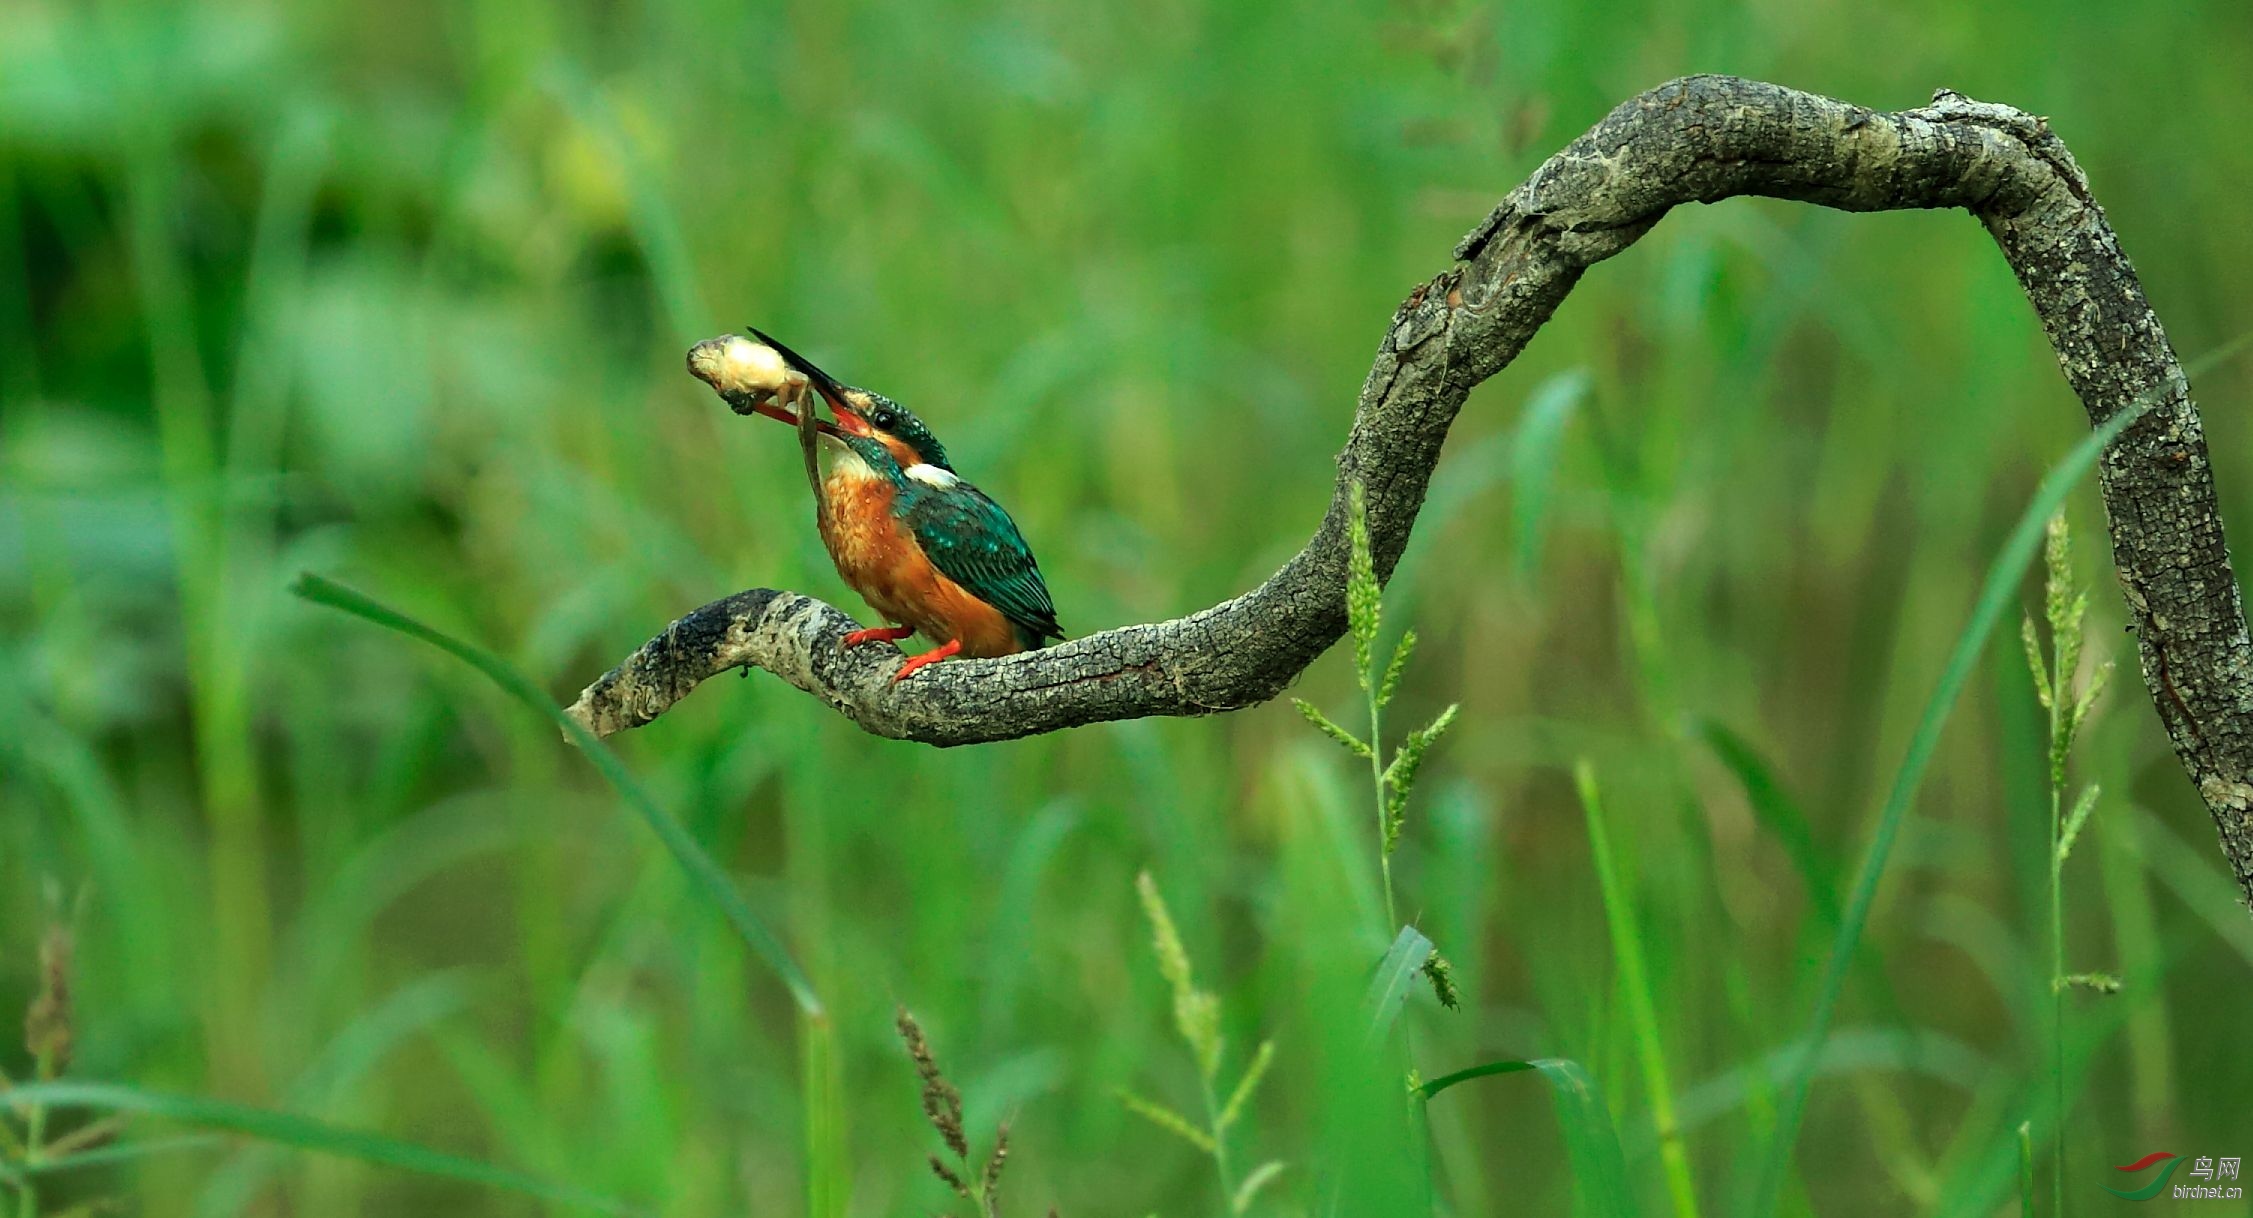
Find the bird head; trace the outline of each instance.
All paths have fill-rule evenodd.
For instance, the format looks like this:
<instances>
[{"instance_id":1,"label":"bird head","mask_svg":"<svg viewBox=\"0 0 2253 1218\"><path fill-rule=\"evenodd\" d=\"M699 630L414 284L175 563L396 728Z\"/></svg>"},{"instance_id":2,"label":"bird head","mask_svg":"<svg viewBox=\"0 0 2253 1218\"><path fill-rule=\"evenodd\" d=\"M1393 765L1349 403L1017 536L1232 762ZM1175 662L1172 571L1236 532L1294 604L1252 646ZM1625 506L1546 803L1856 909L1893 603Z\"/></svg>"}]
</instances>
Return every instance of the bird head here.
<instances>
[{"instance_id":1,"label":"bird head","mask_svg":"<svg viewBox=\"0 0 2253 1218\"><path fill-rule=\"evenodd\" d=\"M840 383L787 346L754 328L747 327L760 341L773 350L820 393L836 415L838 429L846 434L870 437L882 442L902 468L925 464L952 471L945 449L923 421L907 408L881 394Z\"/></svg>"}]
</instances>

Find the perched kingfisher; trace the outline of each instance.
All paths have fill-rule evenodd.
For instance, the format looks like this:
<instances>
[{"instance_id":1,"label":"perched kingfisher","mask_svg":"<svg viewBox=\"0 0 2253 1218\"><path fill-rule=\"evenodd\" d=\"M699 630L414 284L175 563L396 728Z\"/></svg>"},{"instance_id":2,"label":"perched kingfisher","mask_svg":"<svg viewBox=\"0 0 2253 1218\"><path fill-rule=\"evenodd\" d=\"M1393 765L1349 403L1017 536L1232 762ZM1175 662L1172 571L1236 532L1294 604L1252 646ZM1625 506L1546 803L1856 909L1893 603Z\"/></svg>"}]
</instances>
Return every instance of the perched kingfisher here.
<instances>
[{"instance_id":1,"label":"perched kingfisher","mask_svg":"<svg viewBox=\"0 0 2253 1218\"><path fill-rule=\"evenodd\" d=\"M842 384L780 342L752 327L750 331L796 375L780 375L764 364L769 357L740 338L713 340L690 352L689 369L717 389L738 413L756 413L798 426L797 414L770 401L777 392L794 400L801 383L815 389L836 414L836 425L818 424L833 456L819 483L818 521L821 537L841 577L893 626L857 630L844 637L844 646L901 640L919 632L938 646L909 659L892 679L898 682L927 665L953 656L994 657L1018 653L1064 637L1034 556L1010 516L995 501L955 473L939 440L914 413L883 395Z\"/></svg>"}]
</instances>

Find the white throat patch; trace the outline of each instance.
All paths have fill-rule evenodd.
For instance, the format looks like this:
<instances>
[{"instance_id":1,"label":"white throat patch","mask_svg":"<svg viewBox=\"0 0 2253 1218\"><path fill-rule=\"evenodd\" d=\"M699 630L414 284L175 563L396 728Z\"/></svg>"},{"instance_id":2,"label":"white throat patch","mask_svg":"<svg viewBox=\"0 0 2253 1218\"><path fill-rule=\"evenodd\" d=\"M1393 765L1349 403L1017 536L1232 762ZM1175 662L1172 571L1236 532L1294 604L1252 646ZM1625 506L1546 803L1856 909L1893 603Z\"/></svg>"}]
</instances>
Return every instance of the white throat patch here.
<instances>
[{"instance_id":1,"label":"white throat patch","mask_svg":"<svg viewBox=\"0 0 2253 1218\"><path fill-rule=\"evenodd\" d=\"M843 483L858 483L876 480L877 474L859 454L831 437L823 436L820 451L826 480L834 480Z\"/></svg>"},{"instance_id":2,"label":"white throat patch","mask_svg":"<svg viewBox=\"0 0 2253 1218\"><path fill-rule=\"evenodd\" d=\"M953 473L935 465L919 463L904 470L905 477L932 487L942 489L957 485L961 480Z\"/></svg>"}]
</instances>

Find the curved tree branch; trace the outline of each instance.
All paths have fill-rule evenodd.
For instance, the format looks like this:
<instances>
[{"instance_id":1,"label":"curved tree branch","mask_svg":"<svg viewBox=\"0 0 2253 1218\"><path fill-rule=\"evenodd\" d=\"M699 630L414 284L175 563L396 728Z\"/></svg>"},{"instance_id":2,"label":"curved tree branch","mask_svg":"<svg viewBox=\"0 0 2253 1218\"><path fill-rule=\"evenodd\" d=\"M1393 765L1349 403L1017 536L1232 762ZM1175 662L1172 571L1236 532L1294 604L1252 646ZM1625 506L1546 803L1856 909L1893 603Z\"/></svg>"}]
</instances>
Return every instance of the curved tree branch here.
<instances>
[{"instance_id":1,"label":"curved tree branch","mask_svg":"<svg viewBox=\"0 0 2253 1218\"><path fill-rule=\"evenodd\" d=\"M2253 897L2253 651L2224 542L2201 425L2174 354L2079 167L2042 118L1942 91L1927 108L1888 114L1764 83L1708 75L1670 82L1628 101L1538 169L1459 244L1454 265L1415 289L1392 317L1363 388L1328 510L1309 545L1257 589L1179 620L1108 630L1035 653L934 666L895 686L891 652L837 646L854 623L831 606L791 592L749 590L689 613L587 689L570 711L600 735L648 723L703 680L735 666L760 667L821 698L868 732L942 745L1000 741L1105 720L1237 710L1272 698L1343 633L1349 485L1364 481L1379 576L1388 575L1406 543L1449 426L1471 388L1510 364L1588 267L1627 248L1675 205L1749 195L1794 199L1851 211L1963 207L1987 225L2040 317L2067 380L2095 423L2144 396L2155 405L2106 450L2099 470L2119 573L2138 636L2143 676L2179 757L2214 816L2238 884Z\"/></svg>"}]
</instances>

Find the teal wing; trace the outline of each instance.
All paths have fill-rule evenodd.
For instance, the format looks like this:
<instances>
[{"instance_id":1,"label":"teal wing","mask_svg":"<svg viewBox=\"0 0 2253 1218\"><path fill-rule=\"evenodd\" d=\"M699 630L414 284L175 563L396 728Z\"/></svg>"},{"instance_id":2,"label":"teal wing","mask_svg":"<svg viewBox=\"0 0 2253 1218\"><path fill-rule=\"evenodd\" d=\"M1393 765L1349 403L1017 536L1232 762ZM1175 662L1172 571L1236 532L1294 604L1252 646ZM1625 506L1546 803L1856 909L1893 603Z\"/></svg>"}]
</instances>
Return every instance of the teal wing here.
<instances>
[{"instance_id":1,"label":"teal wing","mask_svg":"<svg viewBox=\"0 0 2253 1218\"><path fill-rule=\"evenodd\" d=\"M1032 552L1006 510L965 481L941 487L927 488L912 484L899 500L900 514L935 567L966 590L1000 610L1035 647L1044 639L1064 637L1057 623L1054 606Z\"/></svg>"}]
</instances>

